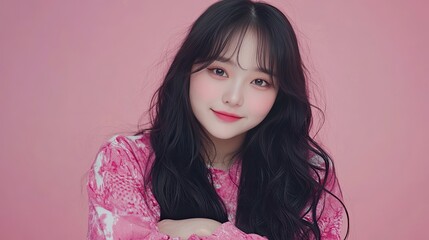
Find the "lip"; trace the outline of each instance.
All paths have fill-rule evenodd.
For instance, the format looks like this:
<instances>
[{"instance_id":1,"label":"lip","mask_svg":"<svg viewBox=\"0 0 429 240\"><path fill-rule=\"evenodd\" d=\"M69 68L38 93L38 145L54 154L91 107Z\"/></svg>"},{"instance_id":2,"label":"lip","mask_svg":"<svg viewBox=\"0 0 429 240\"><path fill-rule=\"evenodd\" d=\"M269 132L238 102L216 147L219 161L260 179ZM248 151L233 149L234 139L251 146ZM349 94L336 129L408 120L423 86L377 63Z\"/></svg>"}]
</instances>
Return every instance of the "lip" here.
<instances>
[{"instance_id":1,"label":"lip","mask_svg":"<svg viewBox=\"0 0 429 240\"><path fill-rule=\"evenodd\" d=\"M217 117L224 121L229 122L233 122L238 120L242 118L242 117L239 116L231 113L220 111L216 111L212 109L212 110Z\"/></svg>"}]
</instances>

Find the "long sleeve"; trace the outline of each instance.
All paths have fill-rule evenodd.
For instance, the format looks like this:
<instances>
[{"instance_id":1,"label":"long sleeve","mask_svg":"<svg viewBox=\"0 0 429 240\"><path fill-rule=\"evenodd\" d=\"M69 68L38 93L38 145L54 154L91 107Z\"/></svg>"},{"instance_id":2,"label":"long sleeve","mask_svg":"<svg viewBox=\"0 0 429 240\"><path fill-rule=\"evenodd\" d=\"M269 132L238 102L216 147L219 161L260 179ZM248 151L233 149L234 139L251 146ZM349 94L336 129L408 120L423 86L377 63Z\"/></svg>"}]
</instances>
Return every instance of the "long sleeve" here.
<instances>
[{"instance_id":1,"label":"long sleeve","mask_svg":"<svg viewBox=\"0 0 429 240\"><path fill-rule=\"evenodd\" d=\"M317 207L317 215L321 217L318 220L318 224L320 228L322 240L341 240L341 227L343 219L344 209L339 200L327 192L324 192ZM219 240L223 239L227 240L231 239L246 240L258 240L267 239L266 237L255 234L247 234L239 229L231 222L226 222L221 225L211 236L199 238L198 236L194 236L189 239L194 240ZM331 162L330 169L327 180L326 189L328 190L342 201L342 195L340 187ZM317 164L321 167L325 167L323 159L319 156L314 156L309 160ZM304 217L309 221L311 221L311 216L309 214ZM323 181L325 176L320 171L319 173ZM314 178L318 178L315 174Z\"/></svg>"},{"instance_id":2,"label":"long sleeve","mask_svg":"<svg viewBox=\"0 0 429 240\"><path fill-rule=\"evenodd\" d=\"M157 210L153 201L147 193L146 195L143 185L143 176L146 166L137 160L137 155L140 159L145 157L143 151L139 151L131 145L132 141L123 137L114 137L106 144L100 150L89 172L87 185L89 205L88 233L87 240L122 239L171 239L168 235L163 234L158 231L157 224Z\"/></svg>"},{"instance_id":3,"label":"long sleeve","mask_svg":"<svg viewBox=\"0 0 429 240\"><path fill-rule=\"evenodd\" d=\"M207 237L201 237L201 238L195 235L193 235L188 239L191 240L200 240L198 239L205 240L267 240L267 238L259 235L257 234L249 234L245 233L239 229L232 223L228 221L224 223L209 236Z\"/></svg>"},{"instance_id":4,"label":"long sleeve","mask_svg":"<svg viewBox=\"0 0 429 240\"><path fill-rule=\"evenodd\" d=\"M341 240L341 227L343 219L344 209L338 199L328 193L324 193L324 205L319 222L319 227L320 225L323 240ZM337 178L333 174L331 178L328 182L328 190L336 196L342 201L342 196L338 182Z\"/></svg>"},{"instance_id":5,"label":"long sleeve","mask_svg":"<svg viewBox=\"0 0 429 240\"><path fill-rule=\"evenodd\" d=\"M320 216L318 223L321 233L321 240L341 240L341 227L343 220L344 208L339 199L343 202L342 193L331 161L327 182L325 188L333 194L333 195L327 192L324 192L317 207L317 215ZM318 164L324 168L324 162L322 158L318 155L313 157L309 160ZM308 220L312 219L308 214L305 218ZM324 178L323 174L319 175ZM332 196L334 195L337 197Z\"/></svg>"},{"instance_id":6,"label":"long sleeve","mask_svg":"<svg viewBox=\"0 0 429 240\"><path fill-rule=\"evenodd\" d=\"M150 142L147 137L135 136L115 136L105 144L101 148L89 171L87 188L89 204L88 231L87 240L146 239L152 240L169 239L176 239L160 232L157 226L160 216L160 208L150 188L144 188L145 177L149 172L151 166L149 156L151 152ZM229 221L222 224L208 237L200 237L195 234L191 236L189 240L266 240L266 237L251 233L247 234L237 228L234 224L237 200L237 184L240 174L240 164L235 164L230 174L221 170L211 169L213 176L213 184L226 206ZM325 192L317 208L319 218L318 222L322 235L322 240L340 240L340 230L343 214L343 208L339 201ZM341 192L336 178L332 170L326 188L341 199ZM322 163L319 158L314 160Z\"/></svg>"}]
</instances>

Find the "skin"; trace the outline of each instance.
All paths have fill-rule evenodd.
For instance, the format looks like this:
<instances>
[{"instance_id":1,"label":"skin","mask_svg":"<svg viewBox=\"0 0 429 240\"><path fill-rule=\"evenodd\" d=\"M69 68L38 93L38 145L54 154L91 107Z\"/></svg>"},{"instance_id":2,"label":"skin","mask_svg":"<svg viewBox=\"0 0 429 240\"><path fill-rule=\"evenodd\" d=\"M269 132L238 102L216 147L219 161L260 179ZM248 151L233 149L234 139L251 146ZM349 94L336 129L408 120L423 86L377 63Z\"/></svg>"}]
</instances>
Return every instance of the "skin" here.
<instances>
[{"instance_id":1,"label":"skin","mask_svg":"<svg viewBox=\"0 0 429 240\"><path fill-rule=\"evenodd\" d=\"M188 239L192 234L196 234L201 237L210 236L221 224L221 223L211 219L201 218L193 218L191 219L177 220L173 220L167 219L160 221L158 224L159 231L172 237L179 237L182 239Z\"/></svg>"},{"instance_id":2,"label":"skin","mask_svg":"<svg viewBox=\"0 0 429 240\"><path fill-rule=\"evenodd\" d=\"M258 68L257 55L257 39L255 33L250 30L245 35L239 51L235 49L237 39L235 39L222 55L225 59L218 59L205 68L191 75L189 93L192 110L197 119L214 144L215 149L209 149L210 157L206 162L211 163L213 167L220 169L228 169L232 164L231 156L237 151L243 142L246 132L259 124L267 115L274 104L278 89L275 83L275 79L271 79L270 75ZM192 233L202 237L210 235L222 224L214 220L202 218L195 218L182 220L163 220L158 223L159 231L173 237L180 237L186 240ZM234 113L242 118L234 122L224 122L214 114L213 110ZM194 65L192 71L198 69L199 65Z\"/></svg>"},{"instance_id":3,"label":"skin","mask_svg":"<svg viewBox=\"0 0 429 240\"><path fill-rule=\"evenodd\" d=\"M212 155L206 161L212 163L215 168L227 169L231 164L229 157L237 151L242 144L245 137L246 132L258 125L266 117L273 105L278 91L277 84L274 84L275 79L271 79L270 75L259 69L257 59L257 39L255 33L251 30L246 33L243 39L240 49L236 49L238 38L234 39L231 44L222 55L224 59L216 60L207 67L191 75L189 93L191 106L194 114L197 119L214 144L216 149L208 149ZM226 122L221 120L214 114L213 110L231 113L243 117L239 120L234 122ZM194 65L193 70L198 69L199 65Z\"/></svg>"}]
</instances>

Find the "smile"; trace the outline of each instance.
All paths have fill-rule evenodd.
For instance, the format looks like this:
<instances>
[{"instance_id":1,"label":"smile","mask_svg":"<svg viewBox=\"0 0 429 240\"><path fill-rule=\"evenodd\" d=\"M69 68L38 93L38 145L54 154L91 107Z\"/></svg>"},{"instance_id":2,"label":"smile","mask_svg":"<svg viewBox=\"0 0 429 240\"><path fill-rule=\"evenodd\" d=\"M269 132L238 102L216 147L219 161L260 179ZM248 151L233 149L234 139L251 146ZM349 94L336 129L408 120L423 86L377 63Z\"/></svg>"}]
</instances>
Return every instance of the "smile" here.
<instances>
[{"instance_id":1,"label":"smile","mask_svg":"<svg viewBox=\"0 0 429 240\"><path fill-rule=\"evenodd\" d=\"M238 120L242 118L243 117L238 116L234 114L223 112L216 111L212 110L217 117L222 120L226 122L233 122Z\"/></svg>"}]
</instances>

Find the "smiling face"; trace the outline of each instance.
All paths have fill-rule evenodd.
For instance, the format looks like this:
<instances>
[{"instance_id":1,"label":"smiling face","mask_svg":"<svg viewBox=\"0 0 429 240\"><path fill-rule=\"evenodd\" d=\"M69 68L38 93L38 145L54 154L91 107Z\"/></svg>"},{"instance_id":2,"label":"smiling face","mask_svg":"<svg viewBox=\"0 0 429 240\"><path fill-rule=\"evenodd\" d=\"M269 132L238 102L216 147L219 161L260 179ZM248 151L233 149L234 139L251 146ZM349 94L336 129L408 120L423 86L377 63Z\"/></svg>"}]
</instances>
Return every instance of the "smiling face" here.
<instances>
[{"instance_id":1,"label":"smiling face","mask_svg":"<svg viewBox=\"0 0 429 240\"><path fill-rule=\"evenodd\" d=\"M277 85L267 72L260 69L257 59L257 38L253 31L248 31L237 49L237 40L231 42L218 59L199 71L191 74L189 94L192 110L196 118L213 141L222 140L244 139L245 133L262 122L269 112L275 101L278 90ZM201 65L194 65L192 69L194 71Z\"/></svg>"}]
</instances>

